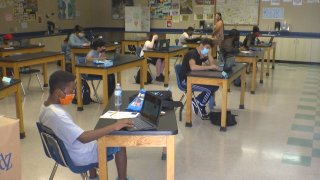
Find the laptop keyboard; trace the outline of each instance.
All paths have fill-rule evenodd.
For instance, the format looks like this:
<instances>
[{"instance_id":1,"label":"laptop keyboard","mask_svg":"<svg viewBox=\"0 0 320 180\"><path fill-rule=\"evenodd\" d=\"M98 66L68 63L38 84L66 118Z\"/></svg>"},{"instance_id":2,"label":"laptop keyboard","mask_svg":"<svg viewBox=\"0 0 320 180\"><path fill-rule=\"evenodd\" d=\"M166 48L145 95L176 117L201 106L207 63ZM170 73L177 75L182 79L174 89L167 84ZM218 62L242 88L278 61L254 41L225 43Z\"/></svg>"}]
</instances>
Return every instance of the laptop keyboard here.
<instances>
[{"instance_id":1,"label":"laptop keyboard","mask_svg":"<svg viewBox=\"0 0 320 180\"><path fill-rule=\"evenodd\" d=\"M141 129L149 128L153 127L142 120L138 118L134 118L132 119L134 123L134 129Z\"/></svg>"}]
</instances>

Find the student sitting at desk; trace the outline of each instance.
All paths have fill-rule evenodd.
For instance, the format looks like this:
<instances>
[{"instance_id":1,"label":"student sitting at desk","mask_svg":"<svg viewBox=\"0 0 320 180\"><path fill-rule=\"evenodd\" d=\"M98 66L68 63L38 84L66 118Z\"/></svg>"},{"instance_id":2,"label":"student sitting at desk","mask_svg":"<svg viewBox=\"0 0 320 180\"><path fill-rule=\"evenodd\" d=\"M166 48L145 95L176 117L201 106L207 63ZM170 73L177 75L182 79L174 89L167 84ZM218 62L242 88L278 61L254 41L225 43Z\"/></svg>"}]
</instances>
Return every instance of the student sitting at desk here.
<instances>
[{"instance_id":1,"label":"student sitting at desk","mask_svg":"<svg viewBox=\"0 0 320 180\"><path fill-rule=\"evenodd\" d=\"M239 49L239 44L240 34L238 30L234 29L231 29L229 35L225 36L223 41L222 42L220 47L220 51L225 58L229 57L234 56L240 52Z\"/></svg>"},{"instance_id":2,"label":"student sitting at desk","mask_svg":"<svg viewBox=\"0 0 320 180\"><path fill-rule=\"evenodd\" d=\"M119 130L125 127L132 127L133 125L132 120L124 120L118 121L114 124L98 129L85 131L75 124L70 114L65 111L62 106L70 104L73 98L75 89L75 78L71 73L62 71L56 71L50 76L49 83L49 97L40 108L39 122L45 126L53 130L56 136L60 138L63 141L70 156L75 165L86 165L98 162L98 149L96 140L101 137L112 132L112 131ZM108 159L109 160L113 159L114 155L118 173L119 180L125 180L127 175L127 161L126 148L121 147L121 148L115 147L117 148L107 148L106 151ZM90 179L98 179L96 172L96 169L90 169Z\"/></svg>"},{"instance_id":3,"label":"student sitting at desk","mask_svg":"<svg viewBox=\"0 0 320 180\"><path fill-rule=\"evenodd\" d=\"M220 68L216 65L214 64L214 60L210 51L213 45L211 39L205 38L200 42L200 43L198 47L194 49L191 49L184 57L182 64L181 70L179 73L179 77L182 82L181 82L185 87L187 83L187 75L190 71L209 70L219 70ZM198 115L199 113L202 119L208 119L208 115L206 111L206 105L210 98L214 95L215 91L219 88L218 86L202 85L192 85L192 90L195 91L202 91L196 98L192 100L192 105L194 112ZM203 61L208 61L210 65L206 66L202 66Z\"/></svg>"},{"instance_id":4,"label":"student sitting at desk","mask_svg":"<svg viewBox=\"0 0 320 180\"><path fill-rule=\"evenodd\" d=\"M260 31L258 26L253 26L252 32L246 36L242 44L243 44L243 46L244 50L248 50L250 46L252 46L256 45L260 43L260 41L258 37L260 36Z\"/></svg>"},{"instance_id":5,"label":"student sitting at desk","mask_svg":"<svg viewBox=\"0 0 320 180\"><path fill-rule=\"evenodd\" d=\"M164 77L163 73L164 69L164 59L158 58L149 58L151 59L151 63L156 66L156 81L163 82L164 82ZM157 44L158 36L157 34L150 34L149 36L149 40L148 40L145 42L140 54L140 57L143 57L144 53L144 50L151 50L155 48L153 47Z\"/></svg>"},{"instance_id":6,"label":"student sitting at desk","mask_svg":"<svg viewBox=\"0 0 320 180\"><path fill-rule=\"evenodd\" d=\"M81 47L88 46L90 45L89 41L85 38L85 34L83 29L80 25L76 25L74 28L73 33L70 35L68 43L71 47Z\"/></svg>"},{"instance_id":7,"label":"student sitting at desk","mask_svg":"<svg viewBox=\"0 0 320 180\"><path fill-rule=\"evenodd\" d=\"M192 39L192 35L194 31L194 28L192 27L188 27L184 33L182 34L181 35L179 38L178 46L182 46L184 42L185 43L186 43L186 39Z\"/></svg>"}]
</instances>

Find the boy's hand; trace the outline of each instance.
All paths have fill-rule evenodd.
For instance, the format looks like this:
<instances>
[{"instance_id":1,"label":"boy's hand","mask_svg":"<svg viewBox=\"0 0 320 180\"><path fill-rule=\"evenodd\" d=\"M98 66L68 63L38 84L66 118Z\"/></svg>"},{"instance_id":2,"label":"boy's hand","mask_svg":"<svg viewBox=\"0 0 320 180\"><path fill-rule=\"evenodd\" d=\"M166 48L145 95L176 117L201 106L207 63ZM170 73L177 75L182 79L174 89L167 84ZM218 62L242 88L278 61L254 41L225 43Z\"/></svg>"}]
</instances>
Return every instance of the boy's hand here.
<instances>
[{"instance_id":1,"label":"boy's hand","mask_svg":"<svg viewBox=\"0 0 320 180\"><path fill-rule=\"evenodd\" d=\"M125 127L133 127L134 124L132 120L126 119L122 120L118 120L114 125L113 123L114 129L115 130L119 130Z\"/></svg>"}]
</instances>

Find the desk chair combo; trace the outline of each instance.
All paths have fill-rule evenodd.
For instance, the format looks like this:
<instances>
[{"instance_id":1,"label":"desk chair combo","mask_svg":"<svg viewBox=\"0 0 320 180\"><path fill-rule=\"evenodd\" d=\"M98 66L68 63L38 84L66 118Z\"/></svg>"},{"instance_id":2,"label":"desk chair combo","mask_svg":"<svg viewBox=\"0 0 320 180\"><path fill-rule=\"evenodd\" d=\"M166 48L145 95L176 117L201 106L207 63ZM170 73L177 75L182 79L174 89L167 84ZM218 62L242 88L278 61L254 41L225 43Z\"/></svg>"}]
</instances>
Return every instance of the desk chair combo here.
<instances>
[{"instance_id":1,"label":"desk chair combo","mask_svg":"<svg viewBox=\"0 0 320 180\"><path fill-rule=\"evenodd\" d=\"M44 150L44 151L47 157L52 159L56 162L50 176L49 180L53 180L54 177L59 164L60 165L68 168L74 173L80 174L83 180L87 180L88 176L87 172L91 169L96 168L98 167L98 163L95 163L84 166L76 166L72 161L64 144L54 133L51 129L46 127L40 123L36 122L37 126L43 146Z\"/></svg>"}]
</instances>

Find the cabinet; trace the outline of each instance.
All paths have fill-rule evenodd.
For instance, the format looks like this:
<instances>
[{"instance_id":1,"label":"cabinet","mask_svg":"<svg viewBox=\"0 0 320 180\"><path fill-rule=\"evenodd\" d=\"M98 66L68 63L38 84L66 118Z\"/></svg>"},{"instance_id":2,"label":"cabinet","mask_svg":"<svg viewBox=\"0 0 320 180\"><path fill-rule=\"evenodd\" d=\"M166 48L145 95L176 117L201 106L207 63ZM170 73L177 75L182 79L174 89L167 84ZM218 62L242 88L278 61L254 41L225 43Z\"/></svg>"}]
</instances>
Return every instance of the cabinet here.
<instances>
[{"instance_id":1,"label":"cabinet","mask_svg":"<svg viewBox=\"0 0 320 180\"><path fill-rule=\"evenodd\" d=\"M311 43L312 45L311 40L313 39L295 38L281 38L279 37L275 39L277 43L276 55L276 59L278 60L295 61L306 62L310 62L311 58Z\"/></svg>"},{"instance_id":2,"label":"cabinet","mask_svg":"<svg viewBox=\"0 0 320 180\"><path fill-rule=\"evenodd\" d=\"M41 43L41 44L45 45L44 50L47 51L54 51L58 52L61 51L61 46L64 41L64 39L68 36L66 35L55 35L53 36L49 36L38 38L34 38L30 39L30 43L33 44L37 44Z\"/></svg>"},{"instance_id":3,"label":"cabinet","mask_svg":"<svg viewBox=\"0 0 320 180\"><path fill-rule=\"evenodd\" d=\"M312 39L311 42L311 50L310 61L312 62L316 62L320 63L320 39Z\"/></svg>"}]
</instances>

